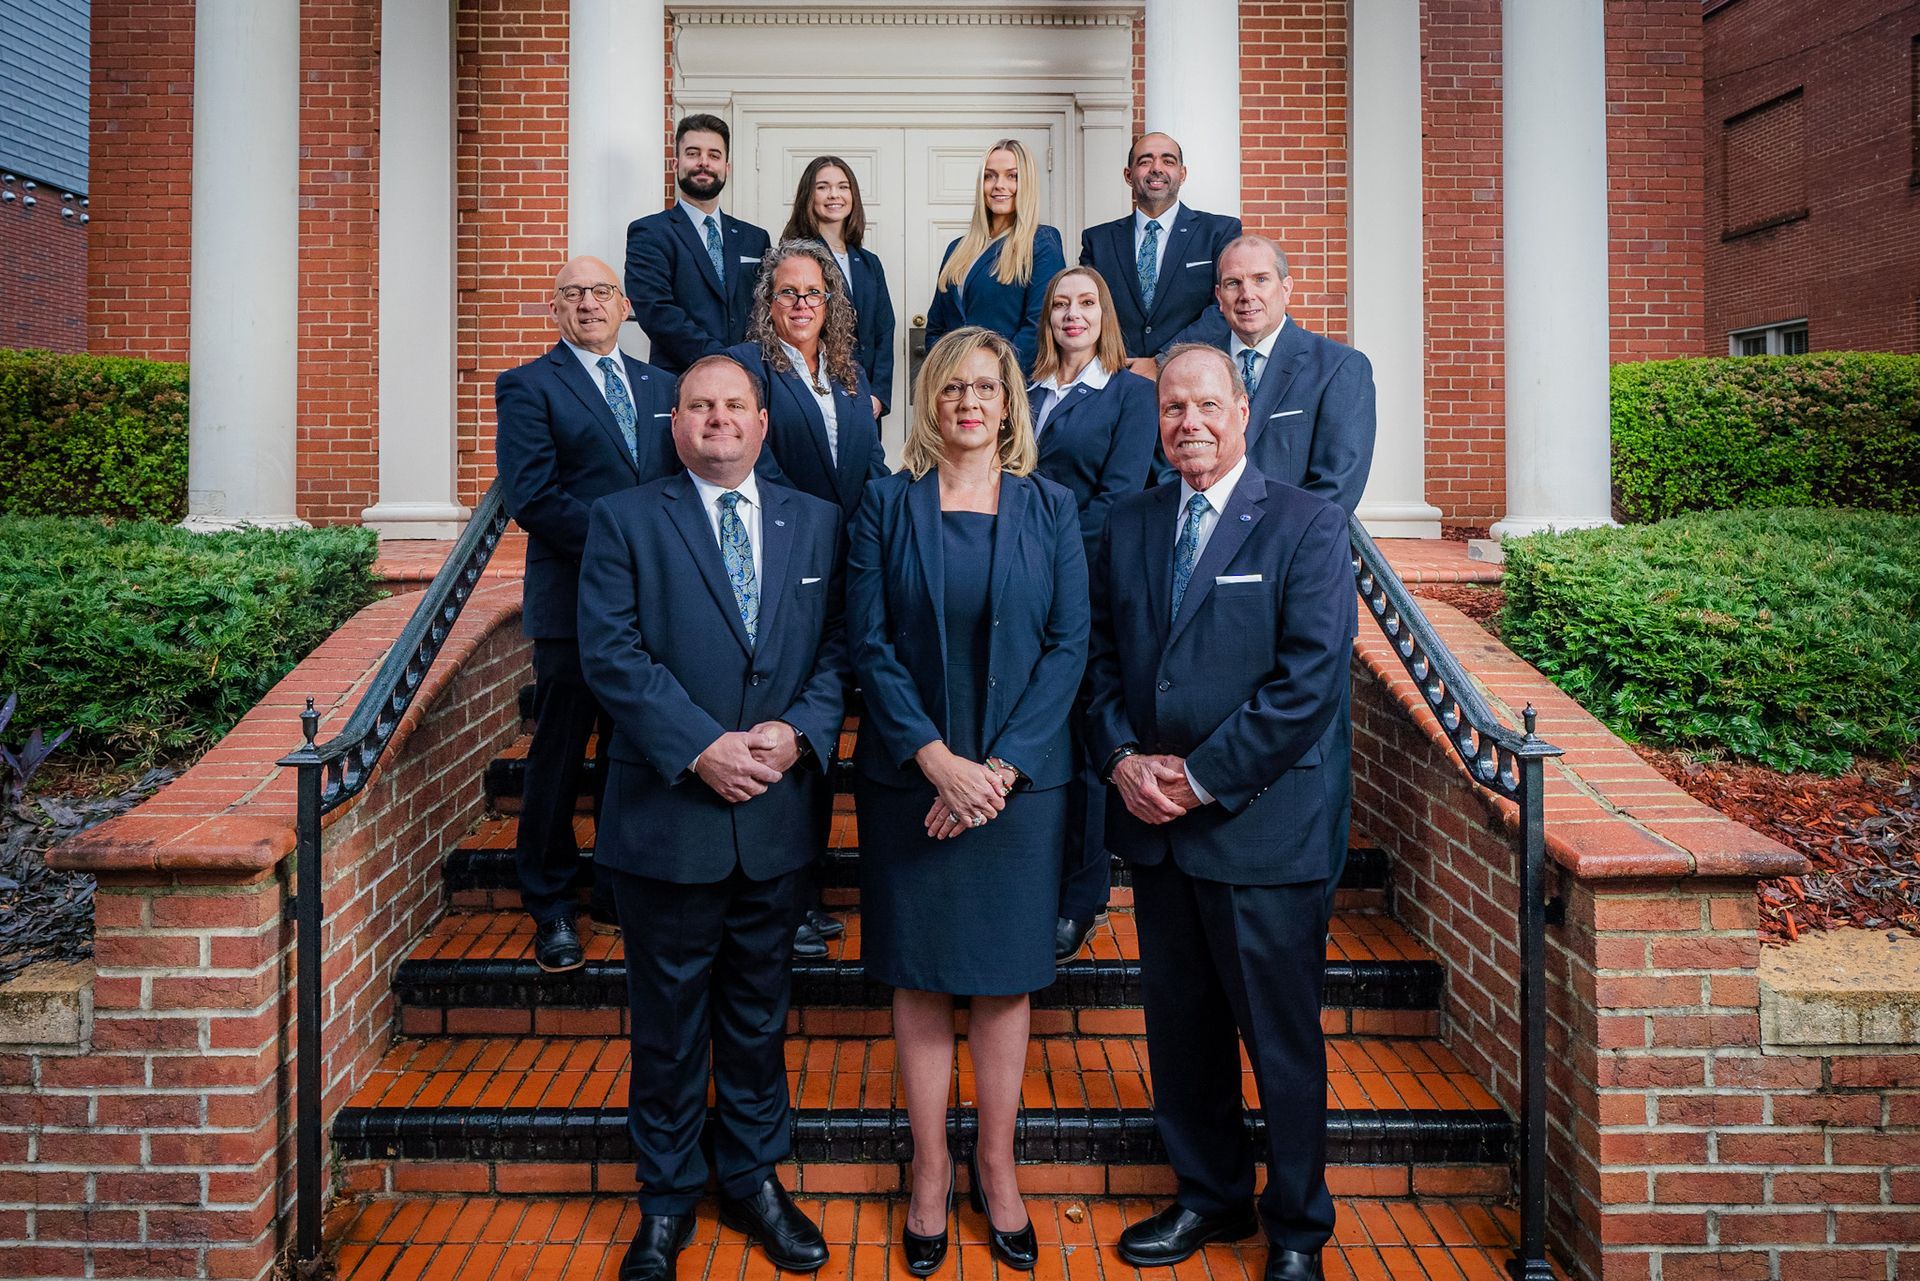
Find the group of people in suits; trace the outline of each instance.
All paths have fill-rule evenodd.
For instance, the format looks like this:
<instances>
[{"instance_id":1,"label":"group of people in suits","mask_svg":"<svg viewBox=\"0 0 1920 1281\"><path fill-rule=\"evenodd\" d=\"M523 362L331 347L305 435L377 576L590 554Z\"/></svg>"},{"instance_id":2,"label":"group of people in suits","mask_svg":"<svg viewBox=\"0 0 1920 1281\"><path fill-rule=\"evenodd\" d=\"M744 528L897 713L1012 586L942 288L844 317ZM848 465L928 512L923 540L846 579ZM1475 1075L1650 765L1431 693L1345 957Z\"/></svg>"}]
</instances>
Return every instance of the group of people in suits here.
<instances>
[{"instance_id":1,"label":"group of people in suits","mask_svg":"<svg viewBox=\"0 0 1920 1281\"><path fill-rule=\"evenodd\" d=\"M512 514L528 534L525 629L533 641L537 694L516 858L539 965L558 973L584 964L576 908L624 936L632 1033L629 1120L644 1212L619 1274L633 1281L669 1278L711 1179L723 1218L786 1270L817 1270L829 1249L776 1175L790 1148L784 1049L792 954L821 954L842 923L820 909L811 869L825 850L833 748L850 707L861 715L854 760L865 969L893 990L893 1027L914 1152L902 1243L907 1270L927 1276L944 1263L958 1177L947 1139L957 1000L965 997L980 1119L968 1182L997 1259L1031 1270L1039 1248L1020 1196L1014 1142L1033 994L1084 944L1105 908L1113 854L1132 863L1156 1123L1180 1184L1173 1204L1123 1233L1118 1252L1134 1265L1176 1265L1208 1241L1267 1233L1267 1281L1314 1279L1334 1218L1325 1183L1325 1052L1319 1022L1324 937L1346 845L1350 739L1347 662L1356 624L1345 524L1364 486L1375 430L1367 359L1287 318L1293 280L1277 244L1179 202L1186 171L1175 140L1149 133L1129 155L1130 216L1086 231L1079 265L1065 264L1059 232L1040 224L1033 160L1011 139L986 153L972 225L946 251L896 473L880 442L893 376L894 316L849 165L828 155L807 166L780 242L719 209L729 167L726 123L692 115L676 128L677 204L630 226L624 279L590 256L562 267L549 302L559 339L549 352L499 376L497 454ZM1257 1204L1239 1081L1242 1040L1268 1111L1267 1182ZM589 745L598 736L593 857L582 860L572 825ZM619 328L631 316L651 339L651 364L620 352Z\"/></svg>"}]
</instances>

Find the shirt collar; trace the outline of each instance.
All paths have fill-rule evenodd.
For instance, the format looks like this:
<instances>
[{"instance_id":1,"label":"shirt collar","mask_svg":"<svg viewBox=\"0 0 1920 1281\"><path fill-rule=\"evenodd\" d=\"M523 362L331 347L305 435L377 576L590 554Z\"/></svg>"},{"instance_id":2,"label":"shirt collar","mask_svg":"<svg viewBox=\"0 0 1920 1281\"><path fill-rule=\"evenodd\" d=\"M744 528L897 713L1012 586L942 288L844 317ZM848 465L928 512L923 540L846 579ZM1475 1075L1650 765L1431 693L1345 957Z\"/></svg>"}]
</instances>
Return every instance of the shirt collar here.
<instances>
[{"instance_id":1,"label":"shirt collar","mask_svg":"<svg viewBox=\"0 0 1920 1281\"><path fill-rule=\"evenodd\" d=\"M758 507L759 503L756 473L750 471L744 481L730 491L701 477L690 470L687 474L694 484L704 506L711 509L723 493L738 492L747 506Z\"/></svg>"},{"instance_id":2,"label":"shirt collar","mask_svg":"<svg viewBox=\"0 0 1920 1281\"><path fill-rule=\"evenodd\" d=\"M782 339L776 339L787 354L794 371L816 396L823 394L814 390L813 376L801 351ZM822 382L828 383L827 395L831 393L831 383L823 377Z\"/></svg>"},{"instance_id":3,"label":"shirt collar","mask_svg":"<svg viewBox=\"0 0 1920 1281\"><path fill-rule=\"evenodd\" d=\"M1216 514L1222 514L1230 500L1233 492L1246 469L1247 457L1243 454L1240 460L1224 475L1205 491L1210 510ZM1199 492L1193 489L1183 477L1181 483L1180 511L1183 519L1186 507L1194 493Z\"/></svg>"},{"instance_id":4,"label":"shirt collar","mask_svg":"<svg viewBox=\"0 0 1920 1281\"><path fill-rule=\"evenodd\" d=\"M1282 322L1254 348L1264 360L1271 356L1274 345L1282 331L1286 328L1289 318L1284 312ZM1237 363L1241 351L1247 349L1247 345L1235 334L1231 334L1229 354Z\"/></svg>"},{"instance_id":5,"label":"shirt collar","mask_svg":"<svg viewBox=\"0 0 1920 1281\"><path fill-rule=\"evenodd\" d=\"M601 372L598 368L598 363L602 356L562 338L562 343L585 365L597 374ZM618 347L605 355L614 359L615 371L624 383L626 374Z\"/></svg>"},{"instance_id":6,"label":"shirt collar","mask_svg":"<svg viewBox=\"0 0 1920 1281\"><path fill-rule=\"evenodd\" d=\"M1074 380L1063 387L1059 384L1057 373L1039 381L1034 385L1036 390L1043 388L1053 392L1057 397L1078 384L1096 391L1104 388L1113 376L1097 358L1088 363Z\"/></svg>"},{"instance_id":7,"label":"shirt collar","mask_svg":"<svg viewBox=\"0 0 1920 1281\"><path fill-rule=\"evenodd\" d=\"M1172 230L1183 208L1182 202L1177 201L1159 216L1149 216L1137 208L1134 211L1134 229L1136 237L1145 235L1147 224L1152 220L1160 223L1163 236Z\"/></svg>"},{"instance_id":8,"label":"shirt collar","mask_svg":"<svg viewBox=\"0 0 1920 1281\"><path fill-rule=\"evenodd\" d=\"M701 211L691 203L685 200L677 202L676 207L682 210L704 241L705 221L709 215ZM711 216L715 218L716 223L723 235L725 218L723 210L716 208Z\"/></svg>"}]
</instances>

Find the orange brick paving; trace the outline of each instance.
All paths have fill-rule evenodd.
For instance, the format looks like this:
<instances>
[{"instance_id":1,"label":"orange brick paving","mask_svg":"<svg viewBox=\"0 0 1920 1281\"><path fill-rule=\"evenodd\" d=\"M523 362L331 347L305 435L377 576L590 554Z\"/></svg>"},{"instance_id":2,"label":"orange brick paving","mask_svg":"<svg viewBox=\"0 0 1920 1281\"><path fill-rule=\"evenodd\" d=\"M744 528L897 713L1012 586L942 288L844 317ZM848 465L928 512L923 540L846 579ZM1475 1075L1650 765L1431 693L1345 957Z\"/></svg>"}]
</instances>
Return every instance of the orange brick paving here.
<instances>
[{"instance_id":1,"label":"orange brick paving","mask_svg":"<svg viewBox=\"0 0 1920 1281\"><path fill-rule=\"evenodd\" d=\"M628 1198L448 1198L367 1201L336 1207L330 1225L341 1281L611 1281L638 1221L638 1207ZM1432 1199L1394 1202L1352 1198L1339 1200L1335 1236L1324 1257L1328 1281L1502 1281L1516 1222L1511 1210L1474 1201ZM1027 1203L1042 1250L1035 1281L1156 1281L1259 1281L1266 1251L1261 1242L1210 1246L1173 1272L1141 1271L1121 1262L1111 1249L1122 1228L1156 1209L1153 1201L1030 1198ZM896 1243L904 1206L899 1198L800 1198L802 1207L820 1223L833 1253L821 1281L879 1281L907 1275ZM776 1269L739 1234L717 1224L711 1204L702 1206L695 1235L680 1260L678 1275L718 1281L771 1281ZM1008 1277L988 1255L982 1218L963 1206L955 1217L956 1248L940 1277Z\"/></svg>"}]
</instances>

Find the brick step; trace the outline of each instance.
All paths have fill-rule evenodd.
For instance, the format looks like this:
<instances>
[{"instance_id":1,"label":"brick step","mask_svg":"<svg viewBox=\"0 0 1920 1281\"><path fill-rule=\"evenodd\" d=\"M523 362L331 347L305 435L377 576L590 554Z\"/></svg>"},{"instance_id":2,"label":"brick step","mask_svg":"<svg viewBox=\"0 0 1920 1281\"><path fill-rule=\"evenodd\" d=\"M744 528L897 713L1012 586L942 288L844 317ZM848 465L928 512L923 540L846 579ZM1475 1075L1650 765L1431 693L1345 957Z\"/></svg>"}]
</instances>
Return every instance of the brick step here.
<instances>
[{"instance_id":1,"label":"brick step","mask_svg":"<svg viewBox=\"0 0 1920 1281\"><path fill-rule=\"evenodd\" d=\"M490 911L448 914L417 944L393 980L401 1034L621 1035L625 1028L624 953L619 935L587 934L587 966L566 974L544 974L532 960L533 924L519 912ZM1443 981L1442 966L1404 928L1382 914L1352 913L1335 916L1327 951L1324 1025L1330 1032L1423 1037L1437 1032ZM1119 908L1097 927L1082 956L1059 967L1057 981L1034 995L1036 1034L1127 1033L1139 1031L1139 962L1132 914ZM883 1035L889 1028L890 989L868 979L860 959L860 914L843 913L848 927L822 960L793 962L795 1030L814 1034Z\"/></svg>"},{"instance_id":2,"label":"brick step","mask_svg":"<svg viewBox=\"0 0 1920 1281\"><path fill-rule=\"evenodd\" d=\"M343 1203L328 1220L340 1281L384 1281L396 1277L611 1277L638 1223L639 1210L631 1195L499 1197L489 1195L376 1197ZM1437 1195L1398 1201L1363 1193L1338 1195L1335 1234L1322 1259L1330 1281L1501 1281L1518 1229L1512 1209L1479 1197ZM1123 1227L1159 1209L1159 1189L1137 1189L1132 1196L1105 1197L1067 1189L1050 1195L1041 1172L1027 1167L1021 1174L1042 1256L1035 1276L1095 1281L1162 1281L1172 1274L1160 1269L1143 1272L1119 1261L1113 1247ZM833 1256L820 1276L866 1280L906 1275L897 1244L906 1209L899 1196L801 1195L800 1207L821 1225ZM772 1277L773 1270L739 1233L719 1225L711 1200L700 1205L694 1237L679 1259L678 1276L729 1281L745 1276ZM988 1279L998 1271L987 1250L984 1220L963 1201L954 1218L955 1251L940 1276ZM1176 1275L1240 1280L1261 1275L1266 1245L1256 1240L1208 1246ZM1330 1183L1344 1182L1339 1170L1330 1170Z\"/></svg>"}]
</instances>

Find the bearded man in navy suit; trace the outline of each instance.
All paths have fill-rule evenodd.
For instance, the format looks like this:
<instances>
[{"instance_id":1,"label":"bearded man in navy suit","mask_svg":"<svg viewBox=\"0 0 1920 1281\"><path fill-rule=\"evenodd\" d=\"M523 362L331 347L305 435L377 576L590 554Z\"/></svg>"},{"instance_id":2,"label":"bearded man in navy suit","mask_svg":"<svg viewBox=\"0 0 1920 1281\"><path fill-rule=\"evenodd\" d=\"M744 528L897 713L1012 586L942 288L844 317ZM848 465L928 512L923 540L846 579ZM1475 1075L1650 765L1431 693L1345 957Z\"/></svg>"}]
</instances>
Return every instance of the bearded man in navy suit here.
<instances>
[{"instance_id":1,"label":"bearded man in navy suit","mask_svg":"<svg viewBox=\"0 0 1920 1281\"><path fill-rule=\"evenodd\" d=\"M534 641L535 727L527 758L517 839L516 866L523 907L536 922L535 961L550 973L580 968L585 957L575 924L575 890L582 871L573 823L587 745L603 716L581 673L575 627L577 582L591 504L604 496L678 470L669 432L673 379L617 350L618 331L629 310L610 265L582 256L560 270L550 304L560 338L546 355L500 374L496 382L496 455L509 513L528 535L522 630ZM593 910L596 918L612 926L612 904L596 869ZM595 786L594 809L598 816L601 788Z\"/></svg>"},{"instance_id":2,"label":"bearded man in navy suit","mask_svg":"<svg viewBox=\"0 0 1920 1281\"><path fill-rule=\"evenodd\" d=\"M1172 348L1157 386L1162 447L1181 478L1115 503L1092 581L1089 746L1110 780L1106 844L1132 865L1156 1125L1179 1184L1174 1203L1122 1233L1118 1253L1135 1266L1177 1265L1210 1240L1241 1239L1263 1228L1270 1244L1265 1281L1323 1281L1320 1253L1335 1224L1326 1178L1326 1058L1320 1021L1332 832L1347 792L1330 752L1341 735L1356 610L1345 513L1328 501L1266 474L1246 454L1248 399L1228 358L1210 346ZM1253 1212L1254 1159L1239 1091L1242 1040L1268 1115L1265 1187Z\"/></svg>"}]
</instances>

